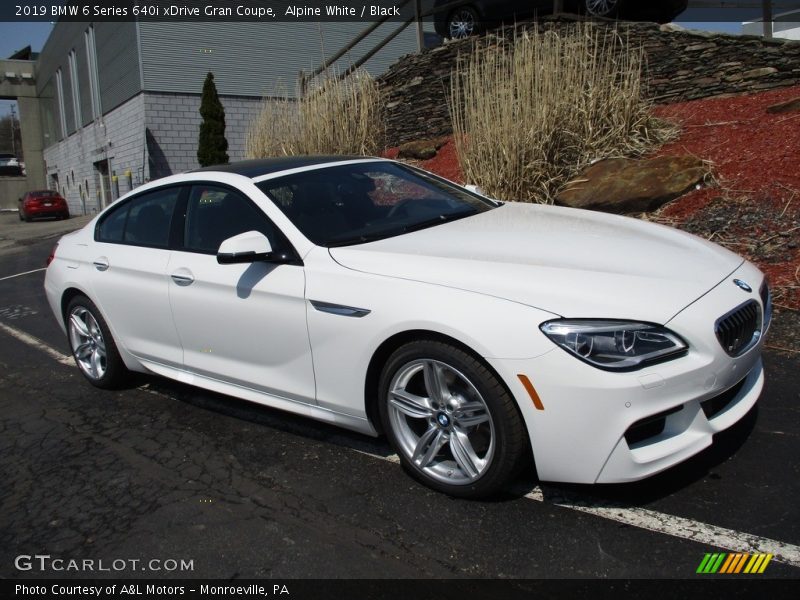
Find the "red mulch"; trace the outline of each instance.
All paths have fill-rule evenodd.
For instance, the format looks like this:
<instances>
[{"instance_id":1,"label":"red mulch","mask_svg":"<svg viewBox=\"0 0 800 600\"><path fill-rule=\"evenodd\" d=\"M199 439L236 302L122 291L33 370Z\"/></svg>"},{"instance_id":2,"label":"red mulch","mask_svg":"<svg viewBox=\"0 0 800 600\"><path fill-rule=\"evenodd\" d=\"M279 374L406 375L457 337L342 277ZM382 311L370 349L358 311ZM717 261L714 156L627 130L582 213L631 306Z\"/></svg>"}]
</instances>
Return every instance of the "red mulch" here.
<instances>
[{"instance_id":1,"label":"red mulch","mask_svg":"<svg viewBox=\"0 0 800 600\"><path fill-rule=\"evenodd\" d=\"M657 107L654 114L678 122L683 128L678 140L663 147L656 155L691 154L711 162L720 185L731 194L754 197L785 204L787 197L786 187L800 191L800 113L770 114L765 111L769 106L800 97L800 86L786 88L747 96L716 98ZM712 188L691 193L675 201L662 213L665 217L680 217L691 213L720 192Z\"/></svg>"},{"instance_id":2,"label":"red mulch","mask_svg":"<svg viewBox=\"0 0 800 600\"><path fill-rule=\"evenodd\" d=\"M769 106L800 97L800 85L787 88L744 96L709 99L657 107L656 115L676 121L683 127L680 138L660 149L657 155L692 154L710 162L717 181L717 186L694 191L674 201L661 210L659 215L680 227L689 224L688 229L717 241L752 260L767 273L776 292L776 305L800 311L800 166L800 113L770 114L765 111ZM703 232L703 218L724 215L728 219L724 226L707 227Z\"/></svg>"},{"instance_id":3,"label":"red mulch","mask_svg":"<svg viewBox=\"0 0 800 600\"><path fill-rule=\"evenodd\" d=\"M662 208L655 218L713 240L750 259L768 274L774 290L776 305L800 311L800 113L768 114L766 107L800 97L800 85L746 96L707 99L656 107L655 115L678 122L682 128L680 138L660 149L655 155L692 154L710 162L717 181L716 185L691 192ZM453 143L449 141L431 160L418 162L420 167L463 184ZM397 147L383 153L390 158L397 157Z\"/></svg>"},{"instance_id":4,"label":"red mulch","mask_svg":"<svg viewBox=\"0 0 800 600\"><path fill-rule=\"evenodd\" d=\"M464 183L455 148L451 137L445 145L440 148L434 158L422 161L412 161L421 168L460 184ZM382 154L383 157L391 159L397 159L399 151L399 147L394 147L385 150Z\"/></svg>"}]
</instances>

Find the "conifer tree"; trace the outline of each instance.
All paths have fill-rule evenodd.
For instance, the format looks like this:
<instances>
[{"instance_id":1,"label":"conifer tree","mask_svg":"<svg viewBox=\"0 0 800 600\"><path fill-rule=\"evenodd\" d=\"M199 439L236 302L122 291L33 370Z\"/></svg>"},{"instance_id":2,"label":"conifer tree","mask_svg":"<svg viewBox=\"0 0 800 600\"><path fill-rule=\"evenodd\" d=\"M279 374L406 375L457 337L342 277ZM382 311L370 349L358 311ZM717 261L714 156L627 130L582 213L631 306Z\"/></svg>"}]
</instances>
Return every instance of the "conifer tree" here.
<instances>
[{"instance_id":1,"label":"conifer tree","mask_svg":"<svg viewBox=\"0 0 800 600\"><path fill-rule=\"evenodd\" d=\"M218 96L213 74L209 72L205 80L203 87L201 103L199 111L202 119L200 126L197 155L198 161L201 167L228 163L229 157L227 153L228 143L225 137L225 117L224 108Z\"/></svg>"}]
</instances>

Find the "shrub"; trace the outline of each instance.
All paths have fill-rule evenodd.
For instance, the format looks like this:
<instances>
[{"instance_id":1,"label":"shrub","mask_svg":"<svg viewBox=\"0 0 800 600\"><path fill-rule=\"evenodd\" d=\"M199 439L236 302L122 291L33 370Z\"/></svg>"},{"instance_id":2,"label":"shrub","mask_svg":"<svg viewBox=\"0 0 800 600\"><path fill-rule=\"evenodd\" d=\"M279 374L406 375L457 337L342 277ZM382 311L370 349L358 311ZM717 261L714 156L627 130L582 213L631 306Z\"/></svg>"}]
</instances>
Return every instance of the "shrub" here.
<instances>
[{"instance_id":1,"label":"shrub","mask_svg":"<svg viewBox=\"0 0 800 600\"><path fill-rule=\"evenodd\" d=\"M456 148L465 180L478 185L489 195L499 198L549 202L566 181L593 160L614 156L641 154L670 138L674 132L673 127L652 117L643 93L644 51L640 48L631 48L612 30L606 35L590 24L578 24L560 32L516 31L513 39L475 50L467 60L460 60L453 73L448 104L453 124Z\"/></svg>"},{"instance_id":2,"label":"shrub","mask_svg":"<svg viewBox=\"0 0 800 600\"><path fill-rule=\"evenodd\" d=\"M384 129L381 112L381 93L376 81L366 71L358 71L346 79L332 77L296 101L285 94L277 99L267 99L248 132L246 150L248 157L255 158L285 155L336 154L373 155L382 149Z\"/></svg>"},{"instance_id":3,"label":"shrub","mask_svg":"<svg viewBox=\"0 0 800 600\"><path fill-rule=\"evenodd\" d=\"M224 108L218 96L213 74L209 72L204 82L200 107L199 111L202 118L199 131L197 158L201 167L228 163L229 158L227 153L228 143L225 137L225 115Z\"/></svg>"}]
</instances>

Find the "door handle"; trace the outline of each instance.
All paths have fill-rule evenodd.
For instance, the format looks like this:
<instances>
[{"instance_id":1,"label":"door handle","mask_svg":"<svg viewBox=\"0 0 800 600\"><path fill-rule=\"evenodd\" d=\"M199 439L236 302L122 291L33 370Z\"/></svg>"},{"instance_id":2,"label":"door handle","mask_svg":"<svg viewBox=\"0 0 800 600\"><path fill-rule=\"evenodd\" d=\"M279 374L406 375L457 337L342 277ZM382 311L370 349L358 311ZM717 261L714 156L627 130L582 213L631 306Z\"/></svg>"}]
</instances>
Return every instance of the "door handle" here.
<instances>
[{"instance_id":1,"label":"door handle","mask_svg":"<svg viewBox=\"0 0 800 600\"><path fill-rule=\"evenodd\" d=\"M99 271L105 271L109 268L109 264L108 259L104 257L97 258L93 262L94 267Z\"/></svg>"},{"instance_id":2,"label":"door handle","mask_svg":"<svg viewBox=\"0 0 800 600\"><path fill-rule=\"evenodd\" d=\"M186 286L190 285L194 282L194 278L189 271L185 269L182 269L172 274L171 273L171 277L176 284L180 286Z\"/></svg>"}]
</instances>

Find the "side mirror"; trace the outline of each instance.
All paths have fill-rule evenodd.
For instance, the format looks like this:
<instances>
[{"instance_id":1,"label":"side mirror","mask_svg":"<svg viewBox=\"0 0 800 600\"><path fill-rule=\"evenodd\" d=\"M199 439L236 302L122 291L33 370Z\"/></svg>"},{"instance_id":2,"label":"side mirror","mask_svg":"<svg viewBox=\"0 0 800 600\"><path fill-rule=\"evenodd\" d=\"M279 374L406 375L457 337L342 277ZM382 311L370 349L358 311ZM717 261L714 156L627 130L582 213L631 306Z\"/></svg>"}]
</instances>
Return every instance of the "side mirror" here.
<instances>
[{"instance_id":1,"label":"side mirror","mask_svg":"<svg viewBox=\"0 0 800 600\"><path fill-rule=\"evenodd\" d=\"M271 244L264 234L257 231L249 231L224 240L221 244L217 253L217 263L224 264L250 263L262 260L267 259L272 252Z\"/></svg>"}]
</instances>

